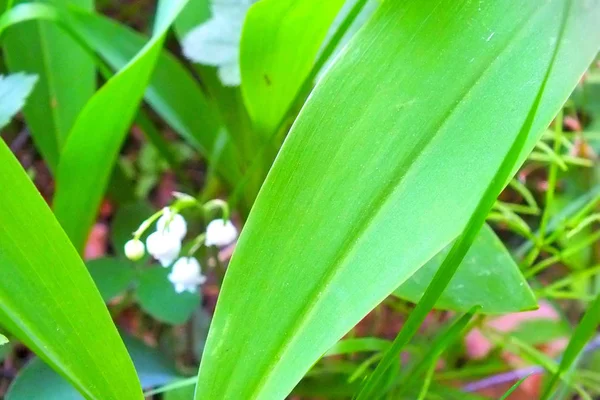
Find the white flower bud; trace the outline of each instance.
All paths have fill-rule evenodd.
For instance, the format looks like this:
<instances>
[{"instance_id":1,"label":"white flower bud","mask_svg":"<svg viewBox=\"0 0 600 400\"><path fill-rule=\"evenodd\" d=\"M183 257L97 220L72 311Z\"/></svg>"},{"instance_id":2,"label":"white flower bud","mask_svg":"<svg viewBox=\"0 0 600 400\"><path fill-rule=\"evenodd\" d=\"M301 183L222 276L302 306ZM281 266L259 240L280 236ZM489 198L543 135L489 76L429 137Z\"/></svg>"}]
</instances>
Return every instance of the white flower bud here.
<instances>
[{"instance_id":1,"label":"white flower bud","mask_svg":"<svg viewBox=\"0 0 600 400\"><path fill-rule=\"evenodd\" d=\"M168 277L169 281L173 284L177 293L181 293L186 290L193 293L197 290L197 286L202 284L206 281L206 277L201 274L201 267L198 261L192 257L182 257L177 260L173 266L172 271Z\"/></svg>"},{"instance_id":2,"label":"white flower bud","mask_svg":"<svg viewBox=\"0 0 600 400\"><path fill-rule=\"evenodd\" d=\"M180 240L183 240L187 233L187 224L184 218L179 214L173 214L169 208L165 208L162 216L158 220L156 225L157 227L157 231L166 234L170 234L176 237Z\"/></svg>"},{"instance_id":3,"label":"white flower bud","mask_svg":"<svg viewBox=\"0 0 600 400\"><path fill-rule=\"evenodd\" d=\"M145 249L144 245L140 240L136 239L132 239L127 242L124 247L124 251L127 258L133 261L136 261L142 258L145 254Z\"/></svg>"},{"instance_id":4,"label":"white flower bud","mask_svg":"<svg viewBox=\"0 0 600 400\"><path fill-rule=\"evenodd\" d=\"M234 242L237 237L237 230L231 221L225 221L222 219L217 219L210 222L207 227L206 232L206 240L205 242L206 246L217 246L219 247L226 246Z\"/></svg>"},{"instance_id":5,"label":"white flower bud","mask_svg":"<svg viewBox=\"0 0 600 400\"><path fill-rule=\"evenodd\" d=\"M172 264L174 260L178 257L181 249L181 242L179 238L173 235L160 232L154 232L147 238L146 245L148 251L153 257L159 261L162 266L167 267Z\"/></svg>"}]
</instances>

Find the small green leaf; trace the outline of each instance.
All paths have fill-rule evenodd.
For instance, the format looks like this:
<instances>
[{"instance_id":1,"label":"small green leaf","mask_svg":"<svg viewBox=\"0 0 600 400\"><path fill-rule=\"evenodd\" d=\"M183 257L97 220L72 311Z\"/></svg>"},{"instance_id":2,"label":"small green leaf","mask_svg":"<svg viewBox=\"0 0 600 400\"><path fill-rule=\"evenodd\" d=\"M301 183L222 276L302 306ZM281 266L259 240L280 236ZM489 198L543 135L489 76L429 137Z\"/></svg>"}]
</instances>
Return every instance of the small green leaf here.
<instances>
[{"instance_id":1,"label":"small green leaf","mask_svg":"<svg viewBox=\"0 0 600 400\"><path fill-rule=\"evenodd\" d=\"M107 302L126 291L133 281L135 276L135 271L132 267L132 263L126 260L114 258L101 258L86 262L87 267L103 299Z\"/></svg>"},{"instance_id":2,"label":"small green leaf","mask_svg":"<svg viewBox=\"0 0 600 400\"><path fill-rule=\"evenodd\" d=\"M137 298L143 310L158 320L170 324L177 325L186 322L200 305L200 297L199 293L191 293L186 291L181 293L176 292L173 285L168 279L171 268L155 267L145 270L140 274L139 281L139 286L137 289Z\"/></svg>"},{"instance_id":3,"label":"small green leaf","mask_svg":"<svg viewBox=\"0 0 600 400\"><path fill-rule=\"evenodd\" d=\"M436 308L467 312L473 306L480 305L482 313L497 314L517 311L523 311L538 308L535 296L520 272L518 267L503 244L490 227L486 225L481 231L449 284L436 304ZM452 246L448 245L443 251L439 253L422 267L393 293L397 296L417 304Z\"/></svg>"},{"instance_id":4,"label":"small green leaf","mask_svg":"<svg viewBox=\"0 0 600 400\"><path fill-rule=\"evenodd\" d=\"M1 334L0 335L0 346L3 346L9 343L9 341L7 337Z\"/></svg>"},{"instance_id":5,"label":"small green leaf","mask_svg":"<svg viewBox=\"0 0 600 400\"><path fill-rule=\"evenodd\" d=\"M12 75L4 76L0 75L0 129L7 125L12 117L22 108L25 103L25 101L31 92L37 80L36 76L20 73Z\"/></svg>"}]
</instances>

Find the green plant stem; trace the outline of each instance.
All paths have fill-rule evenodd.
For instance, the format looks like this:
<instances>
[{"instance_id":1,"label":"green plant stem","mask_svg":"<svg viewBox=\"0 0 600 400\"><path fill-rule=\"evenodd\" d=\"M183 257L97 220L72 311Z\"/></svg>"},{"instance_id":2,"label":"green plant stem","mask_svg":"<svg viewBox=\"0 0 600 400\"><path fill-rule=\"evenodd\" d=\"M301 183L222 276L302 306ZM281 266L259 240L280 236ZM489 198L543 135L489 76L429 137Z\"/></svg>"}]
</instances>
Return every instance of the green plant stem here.
<instances>
[{"instance_id":1,"label":"green plant stem","mask_svg":"<svg viewBox=\"0 0 600 400\"><path fill-rule=\"evenodd\" d=\"M536 245L526 257L526 266L531 266L535 260L539 255L541 251L541 244L543 244L546 236L546 232L552 210L552 207L554 200L557 181L558 169L558 165L555 163L551 163L549 169L545 199L545 204L538 232L538 238L537 243L540 245ZM555 135L553 152L557 155L560 151L561 145L563 117L563 111L562 108L555 119Z\"/></svg>"}]
</instances>

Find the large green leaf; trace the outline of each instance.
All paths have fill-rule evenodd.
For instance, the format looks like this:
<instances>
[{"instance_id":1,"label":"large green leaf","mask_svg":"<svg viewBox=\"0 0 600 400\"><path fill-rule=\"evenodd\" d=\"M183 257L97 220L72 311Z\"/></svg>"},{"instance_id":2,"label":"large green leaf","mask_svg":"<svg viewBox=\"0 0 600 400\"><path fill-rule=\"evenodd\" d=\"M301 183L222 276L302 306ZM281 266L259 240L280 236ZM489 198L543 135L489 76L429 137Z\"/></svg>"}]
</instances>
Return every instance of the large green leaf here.
<instances>
[{"instance_id":1,"label":"large green leaf","mask_svg":"<svg viewBox=\"0 0 600 400\"><path fill-rule=\"evenodd\" d=\"M61 224L78 250L82 250L100 204L120 148L141 101L161 51L163 42L168 29L183 7L187 0L168 1L164 0L159 3L153 37L128 64L99 90L82 111L75 124L63 151L57 174L57 188L54 201L54 211Z\"/></svg>"},{"instance_id":2,"label":"large green leaf","mask_svg":"<svg viewBox=\"0 0 600 400\"><path fill-rule=\"evenodd\" d=\"M37 147L52 170L56 170L61 150L77 116L94 92L95 88L95 70L93 61L77 43L53 23L41 21L30 21L11 30L2 39L4 58L10 71L14 72L21 71L37 74L40 80L23 111L30 131ZM93 0L47 0L57 6L76 5L87 10L93 10ZM8 0L1 0L3 10Z\"/></svg>"},{"instance_id":3,"label":"large green leaf","mask_svg":"<svg viewBox=\"0 0 600 400\"><path fill-rule=\"evenodd\" d=\"M200 369L197 398L284 398L318 357L374 307L456 237L461 232L519 132L538 93L554 50L566 0L521 3L516 8L511 0L477 1L442 0L435 2L384 2L317 86L290 133L264 185L238 243L222 289ZM570 3L566 32L521 157L522 161L568 96L595 55L600 41L600 0Z\"/></svg>"},{"instance_id":4,"label":"large green leaf","mask_svg":"<svg viewBox=\"0 0 600 400\"><path fill-rule=\"evenodd\" d=\"M0 299L0 319L3 325L69 381L89 399L139 399L143 398L133 366L101 297L79 256L45 202L5 144L0 139L0 188L11 188L0 195Z\"/></svg>"},{"instance_id":5,"label":"large green leaf","mask_svg":"<svg viewBox=\"0 0 600 400\"><path fill-rule=\"evenodd\" d=\"M310 72L318 52L331 24L345 0L333 0L322 2L311 0L262 0L251 6L244 23L240 48L240 58L242 81L242 93L250 115L257 129L261 132L268 134L274 131L278 127Z\"/></svg>"},{"instance_id":6,"label":"large green leaf","mask_svg":"<svg viewBox=\"0 0 600 400\"><path fill-rule=\"evenodd\" d=\"M536 308L536 300L510 254L491 228L486 225L481 231L446 289L436 304L436 308L460 311L468 311L472 306L477 305L481 306L481 312L492 314L498 314ZM452 246L449 246L429 261L400 286L394 293L398 297L414 302L418 302Z\"/></svg>"}]
</instances>

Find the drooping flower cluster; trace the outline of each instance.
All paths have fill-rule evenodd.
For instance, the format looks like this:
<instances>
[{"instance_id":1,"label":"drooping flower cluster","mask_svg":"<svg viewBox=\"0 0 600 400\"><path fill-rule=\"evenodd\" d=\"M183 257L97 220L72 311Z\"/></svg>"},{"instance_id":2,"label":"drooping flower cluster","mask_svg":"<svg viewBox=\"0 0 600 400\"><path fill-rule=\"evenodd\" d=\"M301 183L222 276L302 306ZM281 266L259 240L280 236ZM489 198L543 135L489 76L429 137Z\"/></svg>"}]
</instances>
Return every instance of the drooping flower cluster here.
<instances>
[{"instance_id":1,"label":"drooping flower cluster","mask_svg":"<svg viewBox=\"0 0 600 400\"><path fill-rule=\"evenodd\" d=\"M146 246L149 254L159 261L163 267L169 267L177 258L181 250L183 240L187 233L187 224L184 218L180 214L172 212L169 208L165 208L162 215L158 220L156 224L157 231L149 235L146 241Z\"/></svg>"},{"instance_id":2,"label":"drooping flower cluster","mask_svg":"<svg viewBox=\"0 0 600 400\"><path fill-rule=\"evenodd\" d=\"M163 209L144 221L134 234L134 238L125 244L125 253L128 258L135 261L140 259L145 255L145 250L165 268L172 266L172 270L168 277L178 294L186 291L195 292L198 285L202 285L206 281L206 277L202 274L200 262L193 255L201 245L221 247L226 246L234 242L238 234L237 229L228 218L228 206L221 200L213 200L203 205L198 204L193 197L178 193L178 199L174 205ZM207 227L206 232L195 238L191 246L186 246L187 256L179 257L183 247L182 243L187 233L187 223L185 219L179 212L183 208L199 205L207 212L215 208L221 208L225 218L212 220ZM139 237L155 222L156 230L148 236L145 247Z\"/></svg>"}]
</instances>

